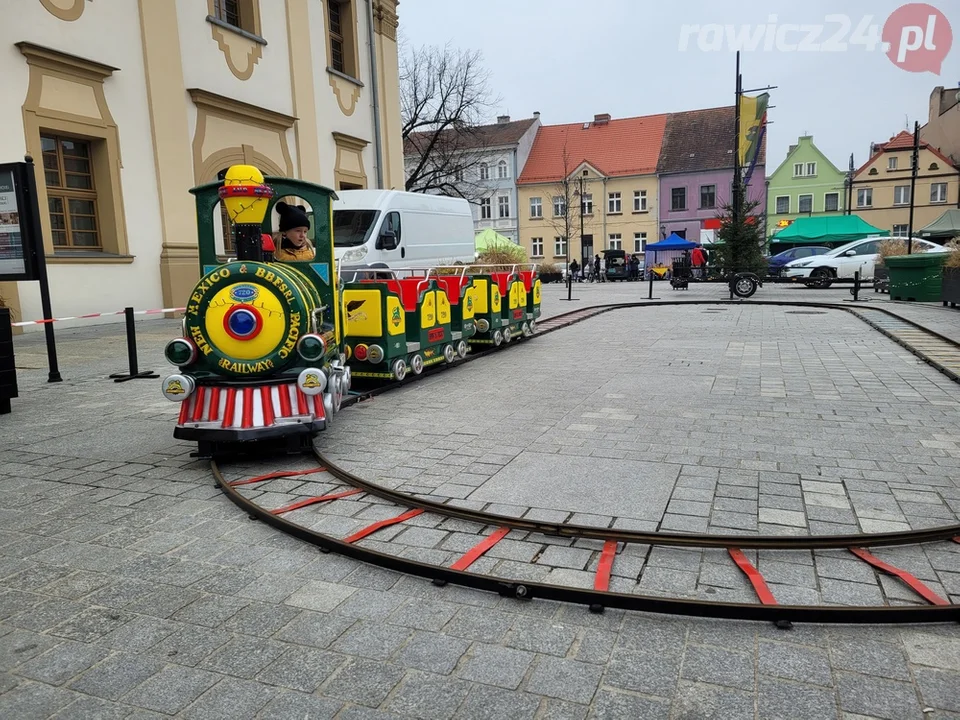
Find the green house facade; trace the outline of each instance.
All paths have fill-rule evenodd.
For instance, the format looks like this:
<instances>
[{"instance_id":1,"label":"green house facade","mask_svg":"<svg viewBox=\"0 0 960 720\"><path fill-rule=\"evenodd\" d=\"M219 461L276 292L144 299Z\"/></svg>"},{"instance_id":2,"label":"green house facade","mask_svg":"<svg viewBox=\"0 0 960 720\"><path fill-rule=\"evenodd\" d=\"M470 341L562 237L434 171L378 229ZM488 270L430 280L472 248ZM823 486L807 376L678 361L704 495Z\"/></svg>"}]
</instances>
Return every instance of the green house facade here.
<instances>
[{"instance_id":1,"label":"green house facade","mask_svg":"<svg viewBox=\"0 0 960 720\"><path fill-rule=\"evenodd\" d=\"M785 159L768 178L767 203L767 234L768 238L800 217L810 217L840 215L845 212L845 175L814 145L812 136L801 136L796 145L791 145Z\"/></svg>"}]
</instances>

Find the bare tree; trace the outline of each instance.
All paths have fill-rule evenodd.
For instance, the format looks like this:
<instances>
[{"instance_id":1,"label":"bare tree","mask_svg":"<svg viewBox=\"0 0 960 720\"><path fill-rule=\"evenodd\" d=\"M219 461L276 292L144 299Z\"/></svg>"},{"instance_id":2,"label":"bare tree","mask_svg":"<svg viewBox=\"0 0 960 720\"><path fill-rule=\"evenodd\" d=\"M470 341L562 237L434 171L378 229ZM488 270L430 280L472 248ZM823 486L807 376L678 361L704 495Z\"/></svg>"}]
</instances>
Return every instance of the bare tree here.
<instances>
[{"instance_id":1,"label":"bare tree","mask_svg":"<svg viewBox=\"0 0 960 720\"><path fill-rule=\"evenodd\" d=\"M566 241L566 259L567 263L576 258L573 242L580 237L583 213L582 183L571 176L579 162L575 165L569 153L565 142L562 152L563 176L553 187L553 196L548 200L551 204L549 210L550 224L557 235ZM557 214L555 205L562 202L561 213Z\"/></svg>"},{"instance_id":2,"label":"bare tree","mask_svg":"<svg viewBox=\"0 0 960 720\"><path fill-rule=\"evenodd\" d=\"M423 47L403 50L400 69L400 94L406 174L405 190L416 192L433 192L466 198L473 203L490 194L479 179L479 169L488 143L484 131L478 130L490 110L500 102L499 97L493 98L489 89L490 73L483 66L481 52L455 49L447 47Z\"/></svg>"}]
</instances>

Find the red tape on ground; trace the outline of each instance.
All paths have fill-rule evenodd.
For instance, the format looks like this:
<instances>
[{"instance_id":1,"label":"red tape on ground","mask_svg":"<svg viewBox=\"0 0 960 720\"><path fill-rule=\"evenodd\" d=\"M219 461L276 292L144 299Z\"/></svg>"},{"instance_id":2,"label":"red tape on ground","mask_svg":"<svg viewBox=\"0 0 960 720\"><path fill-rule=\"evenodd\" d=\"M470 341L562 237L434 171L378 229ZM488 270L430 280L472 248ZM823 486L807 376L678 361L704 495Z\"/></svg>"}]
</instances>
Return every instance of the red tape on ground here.
<instances>
[{"instance_id":1,"label":"red tape on ground","mask_svg":"<svg viewBox=\"0 0 960 720\"><path fill-rule=\"evenodd\" d=\"M403 522L424 512L424 509L414 509L396 517L383 520L375 523L345 538L344 542L349 543L353 543L368 536L373 533L385 527Z\"/></svg>"},{"instance_id":2,"label":"red tape on ground","mask_svg":"<svg viewBox=\"0 0 960 720\"><path fill-rule=\"evenodd\" d=\"M863 548L849 548L850 552L862 560L888 574L900 579L915 592L933 605L950 605L948 601L940 597L915 576L903 570L884 562Z\"/></svg>"},{"instance_id":3,"label":"red tape on ground","mask_svg":"<svg viewBox=\"0 0 960 720\"><path fill-rule=\"evenodd\" d=\"M345 491L306 499L272 510L271 513L276 514L280 514L302 508L311 505L334 500L365 492L360 489L352 489Z\"/></svg>"},{"instance_id":4,"label":"red tape on ground","mask_svg":"<svg viewBox=\"0 0 960 720\"><path fill-rule=\"evenodd\" d=\"M752 586L760 602L765 605L776 605L777 602L765 581L762 575L753 565L741 550L736 548L729 548L728 552L741 571L746 575Z\"/></svg>"},{"instance_id":5,"label":"red tape on ground","mask_svg":"<svg viewBox=\"0 0 960 720\"><path fill-rule=\"evenodd\" d=\"M229 482L228 485L233 487L261 482L268 480L282 478L301 476L323 472L326 472L326 468L321 468L299 471L278 471L258 476L248 479Z\"/></svg>"},{"instance_id":6,"label":"red tape on ground","mask_svg":"<svg viewBox=\"0 0 960 720\"><path fill-rule=\"evenodd\" d=\"M604 543L595 578L594 589L598 591L605 592L609 589L609 583L618 544L617 541L608 540Z\"/></svg>"},{"instance_id":7,"label":"red tape on ground","mask_svg":"<svg viewBox=\"0 0 960 720\"><path fill-rule=\"evenodd\" d=\"M451 569L458 570L465 570L489 550L493 547L510 532L510 528L499 528L490 535L472 548L453 564L451 565Z\"/></svg>"}]
</instances>

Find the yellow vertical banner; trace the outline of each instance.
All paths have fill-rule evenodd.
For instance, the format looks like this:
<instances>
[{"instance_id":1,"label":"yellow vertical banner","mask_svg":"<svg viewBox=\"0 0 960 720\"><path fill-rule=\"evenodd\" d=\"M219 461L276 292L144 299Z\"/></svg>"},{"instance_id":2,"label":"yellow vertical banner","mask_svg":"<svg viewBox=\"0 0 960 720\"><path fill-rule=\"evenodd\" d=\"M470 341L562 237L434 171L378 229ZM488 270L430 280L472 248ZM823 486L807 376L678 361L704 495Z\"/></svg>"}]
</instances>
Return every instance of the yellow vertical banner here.
<instances>
[{"instance_id":1,"label":"yellow vertical banner","mask_svg":"<svg viewBox=\"0 0 960 720\"><path fill-rule=\"evenodd\" d=\"M769 97L768 92L754 97L741 94L740 101L739 154L739 166L748 167L754 162L762 143L762 129L766 114Z\"/></svg>"}]
</instances>

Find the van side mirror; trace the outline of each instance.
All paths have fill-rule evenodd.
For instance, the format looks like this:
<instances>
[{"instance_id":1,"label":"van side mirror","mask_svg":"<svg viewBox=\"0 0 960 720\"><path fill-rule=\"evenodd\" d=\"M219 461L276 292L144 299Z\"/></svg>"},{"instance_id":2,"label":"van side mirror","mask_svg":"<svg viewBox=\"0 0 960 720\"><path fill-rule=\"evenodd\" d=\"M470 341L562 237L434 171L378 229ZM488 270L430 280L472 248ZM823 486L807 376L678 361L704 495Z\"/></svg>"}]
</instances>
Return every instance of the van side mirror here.
<instances>
[{"instance_id":1,"label":"van side mirror","mask_svg":"<svg viewBox=\"0 0 960 720\"><path fill-rule=\"evenodd\" d=\"M376 245L377 249L393 250L396 249L399 243L396 233L392 230L386 229L381 232Z\"/></svg>"}]
</instances>

